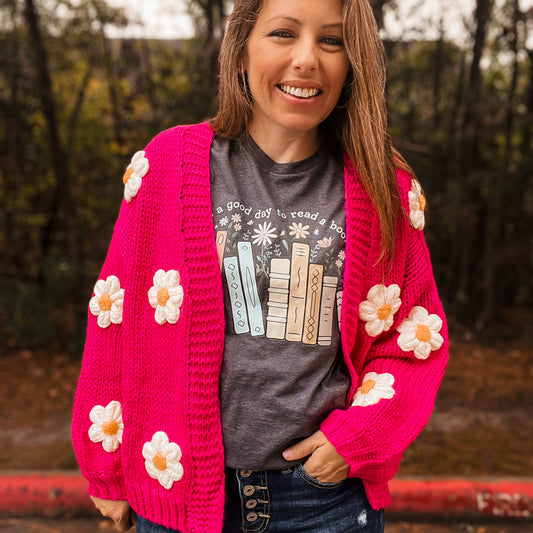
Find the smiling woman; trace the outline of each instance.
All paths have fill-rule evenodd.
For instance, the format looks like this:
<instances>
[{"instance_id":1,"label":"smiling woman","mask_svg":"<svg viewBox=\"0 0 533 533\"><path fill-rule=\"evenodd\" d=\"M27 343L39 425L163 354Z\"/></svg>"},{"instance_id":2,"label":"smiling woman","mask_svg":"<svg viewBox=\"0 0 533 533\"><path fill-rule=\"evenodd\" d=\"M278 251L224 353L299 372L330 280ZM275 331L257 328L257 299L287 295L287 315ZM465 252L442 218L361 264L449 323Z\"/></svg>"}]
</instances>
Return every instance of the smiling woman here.
<instances>
[{"instance_id":1,"label":"smiling woman","mask_svg":"<svg viewBox=\"0 0 533 533\"><path fill-rule=\"evenodd\" d=\"M425 198L413 175L389 142L384 88L385 72L383 48L368 0L235 0L221 49L219 112L209 123L167 129L134 156L125 178L125 200L91 305L84 361L75 401L73 432L75 450L95 504L124 531L138 518L137 533L179 532L383 533L385 508L391 502L388 487L403 454L429 418L447 360L448 346L443 310L438 297L423 235ZM115 321L111 304L116 292L121 315Z\"/></svg>"},{"instance_id":2,"label":"smiling woman","mask_svg":"<svg viewBox=\"0 0 533 533\"><path fill-rule=\"evenodd\" d=\"M248 127L248 131L265 152L278 163L292 161L296 152L301 160L317 151L319 142L318 127L330 114L337 103L349 70L349 65L343 41L342 9L340 3L323 0L317 0L307 4L305 9L301 9L301 3L290 0L271 0L265 4L250 34L244 54L241 69L247 73L248 88L253 96L253 115Z\"/></svg>"}]
</instances>

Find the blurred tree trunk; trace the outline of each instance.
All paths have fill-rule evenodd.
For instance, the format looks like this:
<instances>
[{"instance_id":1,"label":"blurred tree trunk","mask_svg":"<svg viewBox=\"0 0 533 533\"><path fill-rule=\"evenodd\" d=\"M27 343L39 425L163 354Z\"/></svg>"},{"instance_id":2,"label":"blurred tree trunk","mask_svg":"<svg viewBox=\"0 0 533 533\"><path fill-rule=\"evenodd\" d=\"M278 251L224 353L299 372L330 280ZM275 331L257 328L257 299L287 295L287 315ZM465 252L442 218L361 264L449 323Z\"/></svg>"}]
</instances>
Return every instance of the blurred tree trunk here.
<instances>
[{"instance_id":1,"label":"blurred tree trunk","mask_svg":"<svg viewBox=\"0 0 533 533\"><path fill-rule=\"evenodd\" d=\"M472 292L473 279L477 279L478 258L482 252L484 232L481 226L483 218L483 199L481 198L478 174L480 138L483 120L481 106L482 100L481 96L483 79L481 68L481 60L485 46L488 27L490 21L492 5L492 0L477 0L474 18L476 27L473 46L472 58L468 83L466 88L465 105L462 127L462 143L461 168L465 180L460 201L462 208L462 223L458 227L455 241L460 251L459 263L455 276L456 285L454 299L455 306L461 306L468 298L467 294Z\"/></svg>"},{"instance_id":2,"label":"blurred tree trunk","mask_svg":"<svg viewBox=\"0 0 533 533\"><path fill-rule=\"evenodd\" d=\"M0 171L6 196L13 200L3 207L1 215L5 225L2 237L4 241L3 256L3 262L8 265L12 265L9 273L21 275L25 272L24 249L24 236L20 230L22 226L21 213L21 205L23 201L21 197L24 154L23 122L21 106L21 83L23 76L23 69L21 64L22 44L19 32L14 28L6 44L5 54L6 92L6 101L2 103L2 108L5 112L5 128L9 133L6 137L7 145L5 167ZM17 27L18 9L17 2L9 2L8 9L11 24L13 28Z\"/></svg>"},{"instance_id":3,"label":"blurred tree trunk","mask_svg":"<svg viewBox=\"0 0 533 533\"><path fill-rule=\"evenodd\" d=\"M215 101L218 90L218 76L219 72L218 63L219 50L226 19L226 0L189 0L190 5L194 11L199 13L200 20L197 20L197 24L201 28L200 35L202 35L203 48L201 53L203 88L211 108L206 110L208 114L212 114L216 108Z\"/></svg>"},{"instance_id":4,"label":"blurred tree trunk","mask_svg":"<svg viewBox=\"0 0 533 533\"><path fill-rule=\"evenodd\" d=\"M25 0L25 8L24 15L29 31L31 45L33 49L39 94L42 110L47 124L50 155L56 182L52 191L51 204L47 210L48 220L43 229L41 236L41 244L43 257L47 256L54 238L67 241L65 248L71 262L77 265L79 261L79 238L76 226L75 211L71 191L67 155L60 138L57 116L57 110L53 92L47 51L45 47L39 24L38 14L33 0ZM39 275L42 277L42 267Z\"/></svg>"},{"instance_id":5,"label":"blurred tree trunk","mask_svg":"<svg viewBox=\"0 0 533 533\"><path fill-rule=\"evenodd\" d=\"M99 32L103 52L102 57L104 70L108 87L109 99L111 107L111 113L113 126L114 140L118 147L123 146L124 137L123 133L124 127L122 116L120 109L120 91L117 77L114 66L112 46L105 32L105 25L107 21L104 15L103 8L100 0L93 0L92 3L96 13L96 21L98 22Z\"/></svg>"}]
</instances>

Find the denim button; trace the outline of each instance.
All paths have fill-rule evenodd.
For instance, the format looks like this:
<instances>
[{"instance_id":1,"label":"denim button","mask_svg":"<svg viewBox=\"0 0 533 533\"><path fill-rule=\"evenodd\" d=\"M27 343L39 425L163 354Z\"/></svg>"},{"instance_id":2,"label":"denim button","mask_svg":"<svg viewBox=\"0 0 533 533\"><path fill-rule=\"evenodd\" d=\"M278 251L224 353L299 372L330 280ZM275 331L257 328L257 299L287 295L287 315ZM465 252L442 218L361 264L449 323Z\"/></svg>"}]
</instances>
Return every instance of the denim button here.
<instances>
[{"instance_id":1,"label":"denim button","mask_svg":"<svg viewBox=\"0 0 533 533\"><path fill-rule=\"evenodd\" d=\"M244 470L240 470L240 473L241 477L246 478L251 477L249 476L253 473L252 472L251 470L246 470L242 469Z\"/></svg>"},{"instance_id":2,"label":"denim button","mask_svg":"<svg viewBox=\"0 0 533 533\"><path fill-rule=\"evenodd\" d=\"M250 496L254 494L255 493L255 489L253 485L247 485L243 488L243 492L245 496Z\"/></svg>"},{"instance_id":3,"label":"denim button","mask_svg":"<svg viewBox=\"0 0 533 533\"><path fill-rule=\"evenodd\" d=\"M253 509L257 506L258 502L257 500L253 499L249 500L247 500L245 505L247 509Z\"/></svg>"},{"instance_id":4,"label":"denim button","mask_svg":"<svg viewBox=\"0 0 533 533\"><path fill-rule=\"evenodd\" d=\"M253 522L257 520L258 518L258 517L257 513L253 512L251 512L246 515L246 520L249 522Z\"/></svg>"}]
</instances>

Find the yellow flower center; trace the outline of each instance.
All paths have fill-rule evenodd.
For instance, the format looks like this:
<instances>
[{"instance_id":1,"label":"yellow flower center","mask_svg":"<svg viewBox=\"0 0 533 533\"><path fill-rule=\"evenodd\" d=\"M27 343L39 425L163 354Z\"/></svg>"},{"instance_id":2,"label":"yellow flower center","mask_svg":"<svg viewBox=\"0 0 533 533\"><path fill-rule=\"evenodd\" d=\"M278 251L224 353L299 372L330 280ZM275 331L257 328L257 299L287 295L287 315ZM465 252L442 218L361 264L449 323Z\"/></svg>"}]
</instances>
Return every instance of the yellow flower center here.
<instances>
[{"instance_id":1,"label":"yellow flower center","mask_svg":"<svg viewBox=\"0 0 533 533\"><path fill-rule=\"evenodd\" d=\"M367 394L371 392L375 386L377 382L371 379L368 379L362 384L361 389L361 393L363 394Z\"/></svg>"},{"instance_id":2,"label":"yellow flower center","mask_svg":"<svg viewBox=\"0 0 533 533\"><path fill-rule=\"evenodd\" d=\"M134 172L134 170L132 166L131 168L127 169L123 176L123 181L124 185L128 182Z\"/></svg>"},{"instance_id":3,"label":"yellow flower center","mask_svg":"<svg viewBox=\"0 0 533 533\"><path fill-rule=\"evenodd\" d=\"M157 296L158 304L163 307L164 307L169 299L170 298L168 289L165 287L158 291Z\"/></svg>"},{"instance_id":4,"label":"yellow flower center","mask_svg":"<svg viewBox=\"0 0 533 533\"><path fill-rule=\"evenodd\" d=\"M102 424L102 431L105 435L112 436L117 434L119 430L119 424L116 420L112 419L107 421Z\"/></svg>"},{"instance_id":5,"label":"yellow flower center","mask_svg":"<svg viewBox=\"0 0 533 533\"><path fill-rule=\"evenodd\" d=\"M153 459L153 463L156 469L163 471L167 469L167 461L165 457L161 452L157 452Z\"/></svg>"},{"instance_id":6,"label":"yellow flower center","mask_svg":"<svg viewBox=\"0 0 533 533\"><path fill-rule=\"evenodd\" d=\"M422 211L424 211L426 207L426 200L424 196L422 195L420 195L419 200L419 209Z\"/></svg>"},{"instance_id":7,"label":"yellow flower center","mask_svg":"<svg viewBox=\"0 0 533 533\"><path fill-rule=\"evenodd\" d=\"M377 317L381 320L386 320L389 316L392 310L392 306L388 304L384 304L378 309L377 313Z\"/></svg>"},{"instance_id":8,"label":"yellow flower center","mask_svg":"<svg viewBox=\"0 0 533 533\"><path fill-rule=\"evenodd\" d=\"M110 311L112 307L113 302L109 294L104 294L99 298L98 303L99 306L102 311Z\"/></svg>"},{"instance_id":9,"label":"yellow flower center","mask_svg":"<svg viewBox=\"0 0 533 533\"><path fill-rule=\"evenodd\" d=\"M419 324L418 326L417 324L416 334L416 338L421 342L429 342L431 339L431 331L429 327L425 325L421 324Z\"/></svg>"}]
</instances>

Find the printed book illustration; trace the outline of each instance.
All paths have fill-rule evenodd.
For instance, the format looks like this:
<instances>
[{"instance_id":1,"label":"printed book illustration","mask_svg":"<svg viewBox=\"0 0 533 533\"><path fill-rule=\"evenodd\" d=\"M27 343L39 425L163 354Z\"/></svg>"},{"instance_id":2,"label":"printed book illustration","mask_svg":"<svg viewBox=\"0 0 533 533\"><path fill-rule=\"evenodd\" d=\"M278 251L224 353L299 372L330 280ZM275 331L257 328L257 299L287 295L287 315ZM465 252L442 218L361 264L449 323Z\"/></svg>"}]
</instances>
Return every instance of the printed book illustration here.
<instances>
[{"instance_id":1,"label":"printed book illustration","mask_svg":"<svg viewBox=\"0 0 533 533\"><path fill-rule=\"evenodd\" d=\"M277 218L272 215L272 209L255 211L254 217L251 209L236 203L230 204L232 213L226 215L220 206L215 211L216 243L220 268L226 280L231 308L231 319L235 333L312 345L329 346L332 341L333 326L339 328L342 305L342 278L345 255L345 236L343 227L332 220L320 218L318 212L277 213ZM268 282L261 299L261 280Z\"/></svg>"}]
</instances>

